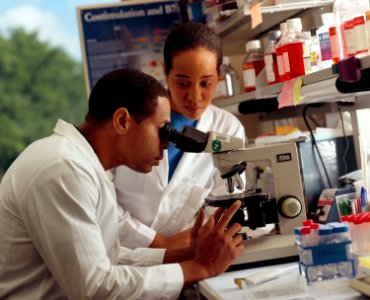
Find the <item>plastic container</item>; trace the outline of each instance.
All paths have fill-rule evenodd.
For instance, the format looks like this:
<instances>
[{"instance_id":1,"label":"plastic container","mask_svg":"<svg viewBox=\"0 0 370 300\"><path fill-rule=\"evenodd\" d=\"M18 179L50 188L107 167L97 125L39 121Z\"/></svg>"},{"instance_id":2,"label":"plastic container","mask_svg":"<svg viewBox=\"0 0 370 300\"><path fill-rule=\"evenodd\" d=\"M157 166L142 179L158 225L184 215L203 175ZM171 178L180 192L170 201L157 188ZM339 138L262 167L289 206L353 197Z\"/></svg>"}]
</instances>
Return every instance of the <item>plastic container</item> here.
<instances>
[{"instance_id":1,"label":"plastic container","mask_svg":"<svg viewBox=\"0 0 370 300\"><path fill-rule=\"evenodd\" d=\"M354 26L352 18L352 0L335 0L333 6L333 11L335 19L336 31L336 40L338 49L338 53L333 53L333 58L334 56L336 62L345 58L352 55L356 55L356 49L354 35Z\"/></svg>"},{"instance_id":2,"label":"plastic container","mask_svg":"<svg viewBox=\"0 0 370 300\"><path fill-rule=\"evenodd\" d=\"M258 87L266 86L267 84L265 67L264 56L260 40L252 40L246 43L246 48L247 54L243 62L243 66L242 68L243 72L243 76L244 86L245 92L249 92L253 91Z\"/></svg>"},{"instance_id":3,"label":"plastic container","mask_svg":"<svg viewBox=\"0 0 370 300\"><path fill-rule=\"evenodd\" d=\"M286 79L295 78L307 74L311 72L310 56L309 51L310 38L305 35L302 31L302 24L300 18L296 18L287 20L288 34L285 42L282 47L283 59Z\"/></svg>"},{"instance_id":4,"label":"plastic container","mask_svg":"<svg viewBox=\"0 0 370 300\"><path fill-rule=\"evenodd\" d=\"M280 24L280 28L281 34L280 38L275 47L276 53L277 66L278 66L279 81L284 81L285 79L285 73L284 62L282 52L282 48L285 42L286 42L287 34L287 26L286 22Z\"/></svg>"},{"instance_id":5,"label":"plastic container","mask_svg":"<svg viewBox=\"0 0 370 300\"><path fill-rule=\"evenodd\" d=\"M234 96L240 94L240 84L239 79L237 73L230 63L230 59L228 56L224 56L222 65L221 65L218 85L217 90L217 98L225 98Z\"/></svg>"},{"instance_id":6,"label":"plastic container","mask_svg":"<svg viewBox=\"0 0 370 300\"><path fill-rule=\"evenodd\" d=\"M270 85L280 82L279 77L278 68L276 54L276 46L277 42L281 35L281 31L271 31L268 33L269 39L269 43L265 51L264 55L264 59L266 71L266 74L267 84Z\"/></svg>"},{"instance_id":7,"label":"plastic container","mask_svg":"<svg viewBox=\"0 0 370 300\"><path fill-rule=\"evenodd\" d=\"M329 68L331 67L333 63L331 46L329 30L330 26L334 26L334 14L332 13L325 13L321 15L321 17L323 24L322 26L318 28L317 33L316 31L318 38L320 47L321 59L321 69Z\"/></svg>"},{"instance_id":8,"label":"plastic container","mask_svg":"<svg viewBox=\"0 0 370 300\"><path fill-rule=\"evenodd\" d=\"M337 33L337 42L339 49L339 59L341 59L352 56L364 56L368 54L369 44L369 38L366 26L366 12L369 11L369 0L335 0L333 6L333 12L335 16L335 20Z\"/></svg>"},{"instance_id":9,"label":"plastic container","mask_svg":"<svg viewBox=\"0 0 370 300\"><path fill-rule=\"evenodd\" d=\"M363 57L367 55L369 51L368 33L366 27L366 12L369 11L369 0L353 0L352 11L352 17L354 29L354 37L355 41L356 51L355 55L358 57Z\"/></svg>"}]
</instances>

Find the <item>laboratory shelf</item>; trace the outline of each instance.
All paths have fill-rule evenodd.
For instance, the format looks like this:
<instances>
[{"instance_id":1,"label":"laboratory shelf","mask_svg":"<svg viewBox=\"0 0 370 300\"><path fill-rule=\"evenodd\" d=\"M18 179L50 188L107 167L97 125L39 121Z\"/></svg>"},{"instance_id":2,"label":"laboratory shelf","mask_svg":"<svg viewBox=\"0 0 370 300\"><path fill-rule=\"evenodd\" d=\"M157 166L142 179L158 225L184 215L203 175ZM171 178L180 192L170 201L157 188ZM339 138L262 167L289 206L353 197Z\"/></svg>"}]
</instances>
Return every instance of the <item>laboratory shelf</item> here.
<instances>
[{"instance_id":1,"label":"laboratory shelf","mask_svg":"<svg viewBox=\"0 0 370 300\"><path fill-rule=\"evenodd\" d=\"M361 90L361 91L349 93L342 93L337 90L336 85L338 75L333 73L332 69L328 68L301 77L302 79L301 95L303 98L299 104L301 105L310 103L327 102L336 102L340 101L345 102L353 102L357 98L362 99L365 97L358 97L361 96L368 95L370 91L366 91ZM213 104L217 106L233 112L238 111L238 106L241 102L256 100L277 99L282 90L283 83L279 83L259 88L252 92L241 94L233 97L221 99L214 99ZM361 70L364 71L370 70L370 56L367 56L360 59ZM367 106L370 107L370 101ZM369 85L369 90L370 90L370 83Z\"/></svg>"},{"instance_id":2,"label":"laboratory shelf","mask_svg":"<svg viewBox=\"0 0 370 300\"><path fill-rule=\"evenodd\" d=\"M251 27L251 17L248 11L241 7L237 9L227 18L221 22L214 24L216 25L208 24L223 38L224 50L225 55L236 55L244 52L245 43L249 40L256 38L259 38L268 31L278 27L280 23L285 21L290 18L297 17L305 13L313 13L314 10L318 10L321 13L325 12L325 8L330 12L332 8L333 0L325 0L317 1L290 1L286 3L275 5L264 5L267 1L263 2L260 9L263 18L263 22L253 29Z\"/></svg>"}]
</instances>

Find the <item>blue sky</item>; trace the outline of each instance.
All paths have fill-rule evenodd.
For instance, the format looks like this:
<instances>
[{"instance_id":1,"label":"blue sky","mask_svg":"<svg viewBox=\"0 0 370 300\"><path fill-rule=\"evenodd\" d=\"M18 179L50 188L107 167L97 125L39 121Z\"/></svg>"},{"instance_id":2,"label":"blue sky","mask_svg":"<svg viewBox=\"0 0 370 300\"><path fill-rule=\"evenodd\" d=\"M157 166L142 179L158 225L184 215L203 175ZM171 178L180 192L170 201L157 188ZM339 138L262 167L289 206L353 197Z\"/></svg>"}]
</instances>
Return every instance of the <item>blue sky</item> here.
<instances>
[{"instance_id":1,"label":"blue sky","mask_svg":"<svg viewBox=\"0 0 370 300\"><path fill-rule=\"evenodd\" d=\"M22 27L29 31L38 30L40 39L48 42L54 46L62 46L75 60L81 60L81 53L76 10L77 6L89 5L121 2L117 0L7 0L9 1L0 0L0 33L5 36L9 33L9 29L13 27Z\"/></svg>"}]
</instances>

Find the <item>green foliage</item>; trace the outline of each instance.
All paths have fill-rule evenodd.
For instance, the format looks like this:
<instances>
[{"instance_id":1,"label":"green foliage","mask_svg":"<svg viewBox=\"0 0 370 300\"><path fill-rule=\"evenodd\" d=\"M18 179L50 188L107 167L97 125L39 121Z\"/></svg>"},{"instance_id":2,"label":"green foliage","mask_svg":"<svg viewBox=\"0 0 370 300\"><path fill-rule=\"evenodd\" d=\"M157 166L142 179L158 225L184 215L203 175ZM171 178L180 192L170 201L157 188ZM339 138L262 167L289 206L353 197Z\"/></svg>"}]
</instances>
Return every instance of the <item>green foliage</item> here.
<instances>
[{"instance_id":1,"label":"green foliage","mask_svg":"<svg viewBox=\"0 0 370 300\"><path fill-rule=\"evenodd\" d=\"M39 40L36 32L28 33L20 29L13 31L9 39L0 35L0 176L24 148L33 141L42 137L50 135L57 119L61 118L78 125L83 119L87 108L86 95L84 85L82 64L73 60L60 48L51 47L50 45Z\"/></svg>"}]
</instances>

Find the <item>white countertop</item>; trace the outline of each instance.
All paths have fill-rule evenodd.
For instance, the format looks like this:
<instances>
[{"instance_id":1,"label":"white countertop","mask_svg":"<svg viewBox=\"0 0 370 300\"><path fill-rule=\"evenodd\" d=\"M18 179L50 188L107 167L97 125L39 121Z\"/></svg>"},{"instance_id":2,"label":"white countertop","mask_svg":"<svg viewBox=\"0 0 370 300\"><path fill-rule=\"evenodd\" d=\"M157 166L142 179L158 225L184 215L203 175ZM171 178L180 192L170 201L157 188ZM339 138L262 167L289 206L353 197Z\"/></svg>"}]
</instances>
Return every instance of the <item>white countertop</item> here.
<instances>
[{"instance_id":1,"label":"white countertop","mask_svg":"<svg viewBox=\"0 0 370 300\"><path fill-rule=\"evenodd\" d=\"M298 263L290 263L286 264L278 265L228 272L222 274L216 277L210 278L202 281L198 284L200 293L209 300L221 300L223 299L244 300L314 300L318 299L323 300L358 300L369 299L348 286L350 279L342 278L315 282L308 286L305 277L299 274L299 270ZM296 269L273 280L254 286L245 286L243 289L239 289L234 282L234 278L245 277L263 271L268 270L282 269L296 265Z\"/></svg>"}]
</instances>

